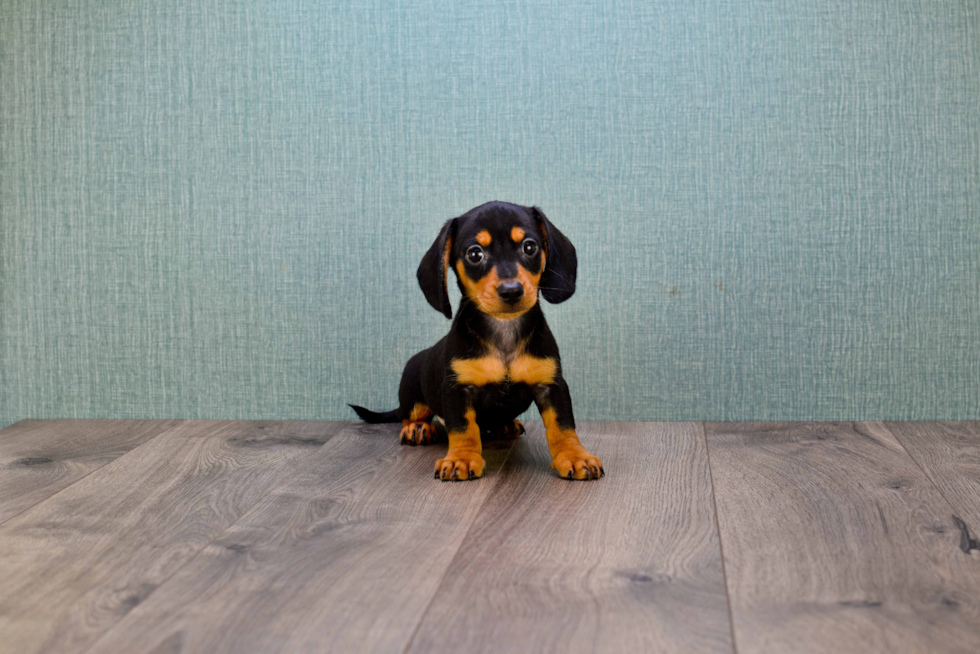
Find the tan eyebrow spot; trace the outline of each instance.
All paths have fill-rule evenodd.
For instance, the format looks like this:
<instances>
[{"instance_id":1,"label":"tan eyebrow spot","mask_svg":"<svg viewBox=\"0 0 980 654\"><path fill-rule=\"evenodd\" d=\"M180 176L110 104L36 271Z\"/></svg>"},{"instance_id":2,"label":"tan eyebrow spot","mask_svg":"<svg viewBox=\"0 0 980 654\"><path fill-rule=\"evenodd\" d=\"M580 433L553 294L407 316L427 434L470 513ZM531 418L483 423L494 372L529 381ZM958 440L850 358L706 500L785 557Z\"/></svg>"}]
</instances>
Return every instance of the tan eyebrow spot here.
<instances>
[{"instance_id":1,"label":"tan eyebrow spot","mask_svg":"<svg viewBox=\"0 0 980 654\"><path fill-rule=\"evenodd\" d=\"M490 245L492 241L492 236L487 230L483 230L478 233L476 237L476 241L482 246L486 247Z\"/></svg>"},{"instance_id":2,"label":"tan eyebrow spot","mask_svg":"<svg viewBox=\"0 0 980 654\"><path fill-rule=\"evenodd\" d=\"M523 239L525 235L525 231L520 227L514 226L511 231L511 237L514 242L519 242Z\"/></svg>"}]
</instances>

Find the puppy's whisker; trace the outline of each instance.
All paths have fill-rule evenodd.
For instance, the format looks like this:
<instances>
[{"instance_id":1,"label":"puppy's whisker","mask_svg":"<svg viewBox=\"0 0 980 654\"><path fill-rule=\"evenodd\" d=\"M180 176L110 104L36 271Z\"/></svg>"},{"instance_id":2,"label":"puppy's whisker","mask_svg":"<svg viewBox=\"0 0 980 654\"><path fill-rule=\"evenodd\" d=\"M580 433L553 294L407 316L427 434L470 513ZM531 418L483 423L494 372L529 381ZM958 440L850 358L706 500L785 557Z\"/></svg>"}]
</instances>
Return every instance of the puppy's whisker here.
<instances>
[{"instance_id":1,"label":"puppy's whisker","mask_svg":"<svg viewBox=\"0 0 980 654\"><path fill-rule=\"evenodd\" d=\"M557 272L556 270L552 269L551 274L571 284L573 283L572 280L571 280Z\"/></svg>"}]
</instances>

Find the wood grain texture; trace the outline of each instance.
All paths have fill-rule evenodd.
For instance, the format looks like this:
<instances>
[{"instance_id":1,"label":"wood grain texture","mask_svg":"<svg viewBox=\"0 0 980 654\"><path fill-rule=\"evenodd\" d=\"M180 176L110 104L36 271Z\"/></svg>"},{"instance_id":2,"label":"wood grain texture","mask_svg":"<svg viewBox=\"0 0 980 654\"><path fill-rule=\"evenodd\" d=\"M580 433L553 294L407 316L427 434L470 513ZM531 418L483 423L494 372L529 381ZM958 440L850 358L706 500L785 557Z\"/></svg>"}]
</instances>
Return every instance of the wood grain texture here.
<instances>
[{"instance_id":1,"label":"wood grain texture","mask_svg":"<svg viewBox=\"0 0 980 654\"><path fill-rule=\"evenodd\" d=\"M584 447L602 457L608 476L592 483L559 479L549 467L550 459L540 423L534 423L516 446L503 471L500 487L486 504L453 561L413 641L410 652L454 651L469 652L732 652L721 557L712 504L710 479L702 427L693 423L603 423L578 426Z\"/></svg>"},{"instance_id":2,"label":"wood grain texture","mask_svg":"<svg viewBox=\"0 0 980 654\"><path fill-rule=\"evenodd\" d=\"M357 424L347 428L306 462L291 479L273 492L100 640L90 653L147 652L402 652L484 500L496 491L501 478L499 470L512 442L485 445L486 473L481 480L452 483L432 479L433 461L444 453L444 447L400 447L397 426Z\"/></svg>"},{"instance_id":3,"label":"wood grain texture","mask_svg":"<svg viewBox=\"0 0 980 654\"><path fill-rule=\"evenodd\" d=\"M708 423L706 427L737 649L740 654L799 652L958 652L975 654L980 648L980 557L965 554L958 546L959 533L952 520L952 508L885 427L871 423L786 423L782 424Z\"/></svg>"},{"instance_id":4,"label":"wood grain texture","mask_svg":"<svg viewBox=\"0 0 980 654\"><path fill-rule=\"evenodd\" d=\"M968 528L970 537L976 539L980 530L980 422L912 422L902 423L890 422L885 425L941 491Z\"/></svg>"},{"instance_id":5,"label":"wood grain texture","mask_svg":"<svg viewBox=\"0 0 980 654\"><path fill-rule=\"evenodd\" d=\"M141 421L129 420L25 420L0 430L0 523L45 499L178 423L172 420Z\"/></svg>"},{"instance_id":6,"label":"wood grain texture","mask_svg":"<svg viewBox=\"0 0 980 654\"><path fill-rule=\"evenodd\" d=\"M0 639L6 651L20 653L81 651L148 597L163 582L292 472L296 463L315 453L344 423L307 423L211 422L195 421L182 423L97 470L69 488L0 525Z\"/></svg>"}]
</instances>

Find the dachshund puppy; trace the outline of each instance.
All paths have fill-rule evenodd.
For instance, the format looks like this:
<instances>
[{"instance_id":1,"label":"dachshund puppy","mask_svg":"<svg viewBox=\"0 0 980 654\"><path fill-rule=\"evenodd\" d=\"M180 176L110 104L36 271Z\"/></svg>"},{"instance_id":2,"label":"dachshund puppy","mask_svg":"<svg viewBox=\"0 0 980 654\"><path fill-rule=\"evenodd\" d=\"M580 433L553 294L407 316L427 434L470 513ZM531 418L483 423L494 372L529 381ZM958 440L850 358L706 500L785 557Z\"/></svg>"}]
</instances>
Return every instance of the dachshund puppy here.
<instances>
[{"instance_id":1,"label":"dachshund puppy","mask_svg":"<svg viewBox=\"0 0 980 654\"><path fill-rule=\"evenodd\" d=\"M594 480L605 474L600 459L586 451L577 437L568 387L563 377L558 348L538 301L538 293L551 303L565 302L575 291L577 260L574 246L538 208L491 201L446 222L418 268L417 279L429 303L448 318L453 318L446 280L452 269L463 296L448 336L410 358L404 370L399 389L399 408L381 414L350 404L360 418L370 423L402 421L401 442L410 446L434 441L436 420L440 419L448 432L449 447L446 456L436 462L434 478L453 481L480 478L485 468L480 437L518 437L524 429L515 418L535 402L545 425L553 467L563 479Z\"/></svg>"}]
</instances>

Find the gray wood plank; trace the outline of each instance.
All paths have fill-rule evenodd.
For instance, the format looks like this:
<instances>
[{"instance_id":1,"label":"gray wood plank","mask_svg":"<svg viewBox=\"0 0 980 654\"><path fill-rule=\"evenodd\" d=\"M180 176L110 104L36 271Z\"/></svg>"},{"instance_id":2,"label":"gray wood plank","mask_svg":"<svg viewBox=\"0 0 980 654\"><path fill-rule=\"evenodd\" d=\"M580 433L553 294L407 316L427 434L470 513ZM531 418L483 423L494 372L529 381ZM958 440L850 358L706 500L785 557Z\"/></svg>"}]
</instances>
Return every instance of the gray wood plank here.
<instances>
[{"instance_id":1,"label":"gray wood plank","mask_svg":"<svg viewBox=\"0 0 980 654\"><path fill-rule=\"evenodd\" d=\"M708 444L737 649L740 654L767 652L872 652L975 653L980 650L980 557L967 555L958 547L958 532L951 519L951 507L886 428L874 423L803 423L761 424L707 423Z\"/></svg>"},{"instance_id":2,"label":"gray wood plank","mask_svg":"<svg viewBox=\"0 0 980 654\"><path fill-rule=\"evenodd\" d=\"M188 421L166 431L0 526L0 642L13 653L81 651L141 602L212 539L216 537L293 471L296 463L310 456L345 423L284 423Z\"/></svg>"},{"instance_id":3,"label":"gray wood plank","mask_svg":"<svg viewBox=\"0 0 980 654\"><path fill-rule=\"evenodd\" d=\"M732 652L730 626L703 431L696 423L596 423L578 425L584 447L602 457L608 475L599 481L582 482L560 479L553 474L542 427L536 423L514 449L505 466L500 486L482 510L452 563L411 645L410 652L456 651L469 652Z\"/></svg>"},{"instance_id":4,"label":"gray wood plank","mask_svg":"<svg viewBox=\"0 0 980 654\"><path fill-rule=\"evenodd\" d=\"M965 530L969 533L968 540L980 538L980 466L980 422L889 422L884 425L893 434L941 491L963 522L961 532Z\"/></svg>"},{"instance_id":5,"label":"gray wood plank","mask_svg":"<svg viewBox=\"0 0 980 654\"><path fill-rule=\"evenodd\" d=\"M357 424L347 428L309 459L299 471L211 544L92 648L91 654L179 651L183 653L260 652L402 652L482 503L499 486L499 468L512 443L483 444L487 466L484 479L461 482L441 482L432 478L434 461L445 453L445 445L406 448L399 444L398 426Z\"/></svg>"},{"instance_id":6,"label":"gray wood plank","mask_svg":"<svg viewBox=\"0 0 980 654\"><path fill-rule=\"evenodd\" d=\"M25 420L0 430L0 523L49 497L160 433L176 425L180 421L166 420L144 421L130 420Z\"/></svg>"}]
</instances>

